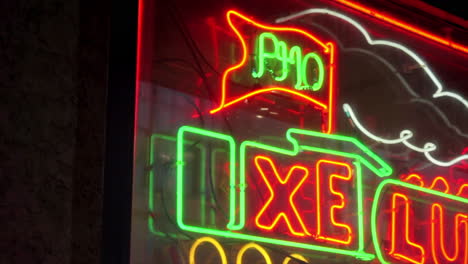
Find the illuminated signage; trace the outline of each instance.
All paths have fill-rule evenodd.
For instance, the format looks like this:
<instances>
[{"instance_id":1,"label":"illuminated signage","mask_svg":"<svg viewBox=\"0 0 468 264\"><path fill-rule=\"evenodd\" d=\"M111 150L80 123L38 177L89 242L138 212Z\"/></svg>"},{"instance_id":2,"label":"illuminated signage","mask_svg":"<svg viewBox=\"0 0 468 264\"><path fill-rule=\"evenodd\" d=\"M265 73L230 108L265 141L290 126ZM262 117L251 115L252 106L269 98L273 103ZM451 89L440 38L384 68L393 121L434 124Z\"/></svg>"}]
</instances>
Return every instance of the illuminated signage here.
<instances>
[{"instance_id":1,"label":"illuminated signage","mask_svg":"<svg viewBox=\"0 0 468 264\"><path fill-rule=\"evenodd\" d=\"M303 50L298 46L288 47L287 43L278 39L273 33L268 32L264 32L259 35L258 40L256 67L257 70L252 73L253 78L261 78L267 71L274 75L274 80L279 81L285 80L289 74L294 74L290 68L294 67L296 81L294 87L296 90L303 90L310 89L317 92L322 86L324 81L325 69L323 62L319 55L313 52L309 52L303 56ZM281 65L281 66L277 73L271 69L268 70L269 60L277 60ZM313 61L315 66L314 70L309 68L309 60ZM309 81L310 75L314 75L315 81L311 84ZM270 51L267 45L269 42L271 45Z\"/></svg>"},{"instance_id":2,"label":"illuminated signage","mask_svg":"<svg viewBox=\"0 0 468 264\"><path fill-rule=\"evenodd\" d=\"M221 259L221 264L227 264L227 258L226 253L222 246L216 239L209 237L203 237L196 240L192 245L189 252L189 264L196 264L196 255L198 247L202 244L208 243L215 247ZM255 250L260 253L267 264L272 264L271 256L269 254L264 248L257 244L253 243L248 243L239 249L236 258L236 264L240 264L245 263L243 260L243 256L247 250ZM302 261L306 263L309 263L305 257L299 254L292 254L289 256L285 257L282 263L287 264L293 259Z\"/></svg>"},{"instance_id":3,"label":"illuminated signage","mask_svg":"<svg viewBox=\"0 0 468 264\"><path fill-rule=\"evenodd\" d=\"M227 12L226 19L240 44L241 58L223 72L220 85L220 97L216 107L208 112L213 115L260 94L281 93L295 100L300 100L318 111L325 121L321 132L295 128L289 128L281 142L274 144L263 139L260 134L256 140L235 138L234 134L188 125L179 126L176 137L153 135L152 141L158 138L173 142L176 157L175 200L175 222L179 230L204 235L192 244L189 254L189 262L194 264L197 250L201 244L210 244L215 248L223 264L228 262L223 245L216 239L233 239L246 242L237 252L236 263L241 264L246 250L257 250L267 263L272 263L268 250L255 243L265 243L295 249L348 256L364 261L376 260L382 263L468 263L468 183L462 182L455 186L443 176L436 176L429 184L424 176L417 174L401 175L400 180L389 178L396 172L386 161L355 137L334 134L335 102L336 45L298 28L265 25L233 10ZM374 40L363 26L356 21L340 13L326 9L314 8L279 19L278 23L309 14L324 14L346 21L360 32L369 45L382 45L401 51L423 67L423 71L436 87L433 98L446 97L468 106L467 101L462 96L445 90L437 77L419 55L403 45L387 40ZM420 148L410 141L414 132L404 129L396 139L385 139L370 132L360 122L350 105L345 103L342 110L361 133L378 142L388 144L401 144L414 151L423 153L427 160L440 167L448 167L468 159L468 155L464 154L449 161L440 161L429 154L438 147L430 141ZM245 78L257 85L236 93L230 89L235 76ZM209 213L208 199L225 205L220 219ZM169 236L154 228L154 218L150 217L149 226L153 234ZM213 186L220 180L227 182L218 196ZM149 209L153 212L155 196L150 186L149 196ZM307 263L305 256L295 253L290 255ZM150 172L150 185L154 183L154 172ZM286 257L282 263L289 263L292 258ZM211 179L210 173L222 175ZM368 183L378 188L369 190ZM356 5L361 12L368 10ZM150 161L155 158L151 150ZM193 190L193 186L199 186L199 190ZM371 248L366 239L372 242Z\"/></svg>"},{"instance_id":4,"label":"illuminated signage","mask_svg":"<svg viewBox=\"0 0 468 264\"><path fill-rule=\"evenodd\" d=\"M363 209L363 166L377 176L386 177L392 174L391 167L364 145L353 138L297 129L288 130L286 137L291 144L291 148L285 149L252 141L245 141L239 144L231 136L194 127L184 126L179 129L177 143L177 223L181 229L193 232L230 238L267 243L352 256L364 260L371 260L376 256L364 250L364 221L365 213ZM434 261L458 263L468 258L468 228L468 199L460 196L468 185L463 183L453 194L449 193L449 185L443 177L436 178L432 184L426 186L419 175L410 175L405 181L417 179L418 185L390 179L382 181L376 190L371 214L366 216L371 219L371 231L377 257L383 263L388 263L389 258L408 261L412 263L426 263L427 252L431 252ZM187 157L186 148L191 145L185 141L193 136L207 138L212 142L224 142L229 153L229 179L230 183L229 214L229 221L215 227L201 224L201 219L186 218L186 193L185 189ZM425 211L432 224L425 227L426 240L419 237L419 241L412 241L410 231L414 225L409 208L419 203L418 208ZM450 255L445 251L444 241L454 236L454 250ZM379 240L385 237L390 241L390 251L384 251ZM453 233L447 230L442 221L454 221ZM348 152L331 148L348 144ZM444 208L449 208L453 220L448 220ZM352 186L353 194L340 191ZM278 165L285 156L288 166ZM384 221L376 219L379 214L386 217ZM310 142L329 146L325 148L316 146ZM390 204L381 205L380 201L391 201ZM443 186L442 190L437 190L439 184ZM258 193L266 194L259 199ZM311 187L315 190L307 195ZM314 182L306 185L306 180ZM414 199L422 194L423 198ZM235 164L239 164L238 172ZM352 214L344 212L351 210Z\"/></svg>"},{"instance_id":5,"label":"illuminated signage","mask_svg":"<svg viewBox=\"0 0 468 264\"><path fill-rule=\"evenodd\" d=\"M209 112L214 114L226 108L239 103L247 99L264 93L279 92L304 101L319 110L326 121L321 131L328 133L333 132L335 119L334 115L334 98L335 94L334 73L336 68L335 61L335 45L331 42L326 42L301 29L290 27L269 26L257 22L238 12L232 10L227 12L226 16L229 26L236 35L241 45L242 51L242 56L239 62L224 71L221 82L221 97L219 101L219 106ZM234 95L228 87L233 74L246 69L250 71L250 67L255 69L251 74L255 79L268 79L264 87L242 94ZM257 38L257 43L249 46L242 32L247 28L253 28L263 31ZM299 38L301 43L308 43L308 47L314 50L306 53L300 44L289 47L285 41L279 39L280 35ZM248 67L248 56L255 48L256 44L258 52L255 65ZM268 63L276 60L281 66L278 71L268 67ZM321 95L308 92L321 90L324 85L328 86Z\"/></svg>"}]
</instances>

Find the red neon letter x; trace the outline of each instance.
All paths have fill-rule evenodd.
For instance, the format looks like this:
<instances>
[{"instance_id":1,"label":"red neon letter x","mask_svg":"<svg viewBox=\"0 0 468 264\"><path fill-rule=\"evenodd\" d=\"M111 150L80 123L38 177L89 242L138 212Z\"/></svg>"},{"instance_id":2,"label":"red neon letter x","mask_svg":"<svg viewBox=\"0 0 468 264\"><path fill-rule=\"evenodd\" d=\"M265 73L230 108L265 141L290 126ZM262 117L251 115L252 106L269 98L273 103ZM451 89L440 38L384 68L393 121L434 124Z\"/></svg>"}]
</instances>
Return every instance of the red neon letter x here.
<instances>
[{"instance_id":1,"label":"red neon letter x","mask_svg":"<svg viewBox=\"0 0 468 264\"><path fill-rule=\"evenodd\" d=\"M296 165L291 167L286 177L282 178L279 174L272 160L267 157L258 155L254 158L255 164L270 192L270 196L267 201L256 216L255 221L256 225L260 228L268 230L272 230L276 226L280 219L283 219L288 227L291 233L296 236L301 236L310 235L305 226L303 221L296 208L294 202L294 195L301 186L308 176L309 172L307 168ZM284 209L280 211L272 208L284 208L284 206L274 206L277 204L283 205L284 201L289 201L289 208L294 212L293 215L288 215ZM295 188L291 190L279 191L291 185L292 183L296 183ZM282 197L278 194L283 194L288 193L289 197ZM271 212L275 210L278 212ZM266 213L268 210L270 214Z\"/></svg>"}]
</instances>

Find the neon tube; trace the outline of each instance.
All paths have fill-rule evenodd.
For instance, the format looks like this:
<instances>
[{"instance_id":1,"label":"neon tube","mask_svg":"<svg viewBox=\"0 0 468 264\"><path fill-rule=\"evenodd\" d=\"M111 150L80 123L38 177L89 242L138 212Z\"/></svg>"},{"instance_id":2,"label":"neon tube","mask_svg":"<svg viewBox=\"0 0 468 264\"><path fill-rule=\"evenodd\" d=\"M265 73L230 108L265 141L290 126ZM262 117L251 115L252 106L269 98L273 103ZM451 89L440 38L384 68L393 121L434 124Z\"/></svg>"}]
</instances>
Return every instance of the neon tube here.
<instances>
[{"instance_id":1,"label":"neon tube","mask_svg":"<svg viewBox=\"0 0 468 264\"><path fill-rule=\"evenodd\" d=\"M292 166L289 170L288 173L284 179L280 176L276 167L271 158L259 155L254 158L255 165L258 171L261 175L270 192L270 196L258 213L255 218L255 222L257 227L271 231L277 224L280 219L283 219L291 233L296 236L312 235L307 230L303 221L295 206L293 199L295 194L307 178L309 174L309 170L305 167L297 165ZM292 174L297 171L302 171L302 175L300 181L296 184L295 188L291 191L288 199L290 206L296 217L288 217L287 213L284 210L279 213L278 212L269 226L262 223L261 219L266 217L262 217L273 201L280 202L285 201L281 199L275 199L275 194L277 193L272 187L270 178L273 178L281 186L277 186L277 188L282 187L282 188L287 187L290 182ZM267 176L265 170L265 166L260 164L261 159L263 164L268 164L268 168L273 172L275 177ZM300 228L294 228L291 224L291 219L296 219L300 226L301 231L296 231Z\"/></svg>"},{"instance_id":2,"label":"neon tube","mask_svg":"<svg viewBox=\"0 0 468 264\"><path fill-rule=\"evenodd\" d=\"M450 191L450 188L448 183L446 179L440 176L438 176L433 179L431 186L427 187L430 189L434 189L434 188L437 183L438 182L442 182L444 184L445 190L442 192L447 193L451 192Z\"/></svg>"},{"instance_id":3,"label":"neon tube","mask_svg":"<svg viewBox=\"0 0 468 264\"><path fill-rule=\"evenodd\" d=\"M332 89L335 89L334 84L333 71L335 70L334 59L330 59L331 61L329 77L329 94L328 105L310 96L292 90L286 87L281 87L275 86L253 91L237 98L228 99L226 95L227 90L228 76L234 71L244 66L247 60L247 54L249 54L245 39L233 23L232 18L236 17L261 29L269 31L292 32L303 36L309 39L321 47L324 53L335 56L334 51L331 51L334 45L330 42L326 43L322 42L317 38L309 33L298 28L270 26L261 24L233 10L229 10L226 15L226 18L230 27L234 32L240 41L242 48L242 57L239 63L225 70L222 76L221 85L221 97L219 106L209 111L212 114L218 112L225 108L256 95L267 92L278 91L298 96L315 106L319 106L322 112L328 114L327 124L322 130L326 133L332 133L334 126L334 115L332 107L334 93Z\"/></svg>"},{"instance_id":4,"label":"neon tube","mask_svg":"<svg viewBox=\"0 0 468 264\"><path fill-rule=\"evenodd\" d=\"M401 179L405 182L409 182L413 179L416 179L417 180L420 187L424 187L424 182L421 177L420 175L416 174L411 174L406 177L407 178Z\"/></svg>"},{"instance_id":5,"label":"neon tube","mask_svg":"<svg viewBox=\"0 0 468 264\"><path fill-rule=\"evenodd\" d=\"M402 143L409 148L415 151L423 153L429 161L436 165L443 167L448 167L453 165L459 162L464 160L468 160L468 155L462 155L453 159L450 161L444 162L433 158L429 152L431 152L437 149L436 145L430 142L425 143L423 148L418 147L407 141L412 137L414 133L408 130L404 130L400 132L400 138L394 139L385 139L381 138L370 132L359 122L352 109L348 104L344 104L343 109L347 115L353 122L358 129L364 134L368 137L376 141L386 144L395 144Z\"/></svg>"},{"instance_id":6,"label":"neon tube","mask_svg":"<svg viewBox=\"0 0 468 264\"><path fill-rule=\"evenodd\" d=\"M468 199L461 197L426 188L417 186L412 184L392 179L386 179L380 183L375 192L372 206L371 211L371 216L370 220L371 234L372 240L378 260L383 264L391 264L384 258L381 246L381 239L377 230L377 222L379 210L379 202L385 192L383 189L390 186L400 186L406 189L418 191L427 194L445 198L454 201L460 202L468 205Z\"/></svg>"},{"instance_id":7,"label":"neon tube","mask_svg":"<svg viewBox=\"0 0 468 264\"><path fill-rule=\"evenodd\" d=\"M221 245L220 245L218 241L213 238L207 237L203 237L198 239L197 239L191 247L189 253L189 264L195 264L195 256L196 250L199 246L200 244L205 243L209 243L215 247L218 252L221 259L221 263L223 264L227 264L227 257L225 252Z\"/></svg>"},{"instance_id":8,"label":"neon tube","mask_svg":"<svg viewBox=\"0 0 468 264\"><path fill-rule=\"evenodd\" d=\"M409 219L410 215L409 210L409 200L407 196L403 194L398 193L394 193L392 197L392 207L391 230L391 246L390 250L388 254L392 256L397 259L402 259L410 262L416 264L424 264L426 256L425 257L425 252L424 248L420 245L410 240L409 235ZM397 208L396 203L397 197L404 200L405 215L404 228L404 237L406 245L404 246L410 246L414 248L417 248L420 253L421 258L420 260L416 260L412 258L401 253L396 253L396 236L395 238L397 227L396 229L396 218ZM400 225L398 228L401 228Z\"/></svg>"},{"instance_id":9,"label":"neon tube","mask_svg":"<svg viewBox=\"0 0 468 264\"><path fill-rule=\"evenodd\" d=\"M149 212L148 221L148 228L152 234L160 236L167 236L175 238L179 238L176 234L170 233L166 233L156 230L155 226L154 205L154 193L155 183L154 179L155 177L153 169L150 169L148 176L148 208ZM171 141L176 145L177 138L175 137L162 134L152 134L149 140L149 154L147 167L151 168L154 166L155 158L155 143L156 139ZM200 175L204 175L199 180L204 181L206 177L205 163L206 163L205 156L206 158L206 150L205 146L197 146L201 153L202 159L200 169ZM202 199L201 204L201 208L200 212L205 212L206 205L204 199ZM201 183L201 192L203 196L205 189L204 191L205 186ZM203 213L201 218L202 224L205 221ZM194 142L189 141L185 141L189 144L191 144Z\"/></svg>"},{"instance_id":10,"label":"neon tube","mask_svg":"<svg viewBox=\"0 0 468 264\"><path fill-rule=\"evenodd\" d=\"M309 89L316 91L322 87L325 73L323 61L316 53L313 52L307 53L304 57L302 48L298 46L294 46L290 48L288 54L288 48L286 42L279 40L273 33L267 32L262 32L257 39L257 45L256 64L258 71L253 70L252 75L255 78L260 78L268 71L266 68L266 59L280 60L282 67L280 76L273 77L277 81L284 81L288 76L290 71L287 66L295 64L296 66L296 80L295 89L300 90L305 90ZM318 80L312 85L309 84L307 76L307 61L311 58L316 62L318 69ZM265 51L265 45L266 39L270 40L273 45L273 51L269 52Z\"/></svg>"},{"instance_id":11,"label":"neon tube","mask_svg":"<svg viewBox=\"0 0 468 264\"><path fill-rule=\"evenodd\" d=\"M436 98L445 96L453 98L460 102L468 109L468 101L458 94L451 92L443 91L443 86L433 72L421 58L415 53L403 45L393 42L385 40L373 40L370 35L364 27L350 17L334 11L326 9L316 8L318 9L309 9L284 17L276 19L276 23L281 23L307 15L314 14L327 14L344 20L352 25L362 33L366 40L371 45L387 45L398 49L404 52L415 60L422 68L437 87L436 91L433 95L433 98ZM435 150L436 146L432 143L426 143L423 149L413 145L406 140L413 136L412 131L406 130L402 131L399 139L389 140L380 138L368 132L359 122L354 122L359 124L358 128L369 137L377 141L388 144L402 143L409 148L419 152L423 152L427 159L436 165L445 167L450 166L468 158L468 155L464 155L447 162L440 161L432 157L432 155L428 152ZM346 108L352 113L351 109L348 104L344 104L343 107L347 113ZM355 117L353 121L357 120Z\"/></svg>"},{"instance_id":12,"label":"neon tube","mask_svg":"<svg viewBox=\"0 0 468 264\"><path fill-rule=\"evenodd\" d=\"M445 260L454 263L458 263L459 259L460 251L460 226L464 223L465 241L465 251L464 249L465 255L463 263L468 263L468 215L461 214L459 213L455 215L455 222L453 226L454 230L454 236L455 246L453 250L453 256L449 256L446 250L444 239L444 229L447 227L444 224L444 211L442 205L438 203L434 203L431 208L431 251L433 259L436 264L445 263L448 262L440 262L436 250L436 246L437 244ZM436 226L438 222L439 235L436 240ZM438 211L438 220L437 222L436 215L436 208ZM435 243L437 239L439 243Z\"/></svg>"},{"instance_id":13,"label":"neon tube","mask_svg":"<svg viewBox=\"0 0 468 264\"><path fill-rule=\"evenodd\" d=\"M375 10L366 7L357 3L347 0L336 0L336 1L349 7L371 16L413 33L438 43L452 48L456 50L464 53L468 53L468 47L461 45L451 41L452 40L445 39L413 26L409 24L391 17L383 14Z\"/></svg>"},{"instance_id":14,"label":"neon tube","mask_svg":"<svg viewBox=\"0 0 468 264\"><path fill-rule=\"evenodd\" d=\"M292 254L284 259L282 264L290 264L288 263L292 260L291 257L292 257L296 259L300 259L299 260L304 262L305 263L309 263L306 258L299 254L293 253L295 254Z\"/></svg>"},{"instance_id":15,"label":"neon tube","mask_svg":"<svg viewBox=\"0 0 468 264\"><path fill-rule=\"evenodd\" d=\"M186 144L184 137L185 133L191 133L201 135L212 138L225 141L229 144L230 154L230 162L229 166L230 176L230 205L229 222L226 226L230 229L236 229L235 224L236 210L235 212L236 204L236 186L235 181L236 165L235 158L236 156L235 143L234 139L230 136L198 128L187 126L183 126L179 128L177 135L177 193L176 206L177 222L179 225L183 225L184 219L183 220L184 204L184 177L183 179L184 171L184 147Z\"/></svg>"},{"instance_id":16,"label":"neon tube","mask_svg":"<svg viewBox=\"0 0 468 264\"><path fill-rule=\"evenodd\" d=\"M463 192L465 188L468 189L468 184L464 184L460 186L458 192L455 194L458 196L462 196L463 194Z\"/></svg>"},{"instance_id":17,"label":"neon tube","mask_svg":"<svg viewBox=\"0 0 468 264\"><path fill-rule=\"evenodd\" d=\"M257 244L253 243L249 243L245 245L239 250L239 251L236 258L236 264L242 264L242 258L245 252L250 249L256 249L263 257L266 263L267 264L272 264L271 258L270 257L266 250Z\"/></svg>"},{"instance_id":18,"label":"neon tube","mask_svg":"<svg viewBox=\"0 0 468 264\"><path fill-rule=\"evenodd\" d=\"M341 19L347 22L352 25L362 33L366 40L370 45L383 45L392 47L398 49L402 51L408 55L416 61L426 73L433 82L437 88L435 93L433 94L433 98L446 97L450 97L455 99L461 103L468 109L468 101L458 94L451 92L444 91L443 86L439 80L421 57L411 50L404 46L398 43L392 41L384 40L373 40L370 35L367 31L363 26L353 19L347 16L335 11L319 8L315 9L309 9L284 17L276 19L276 23L282 23L294 19L307 15L314 14L324 14L333 16Z\"/></svg>"},{"instance_id":19,"label":"neon tube","mask_svg":"<svg viewBox=\"0 0 468 264\"><path fill-rule=\"evenodd\" d=\"M335 210L344 208L346 204L343 193L336 191L333 187L334 179L342 179L340 180L350 181L352 177L352 169L348 164L344 163L321 159L317 162L316 167L316 187L317 197L316 201L317 211L317 229L316 234L318 238L322 239L339 244L349 245L351 242L353 233L351 228L348 224L340 223L336 222L335 217ZM328 185L330 192L339 197L341 202L330 207L330 215L331 221L333 226L342 228L346 229L346 239L341 239L325 235L322 234L322 228L321 206L322 202L320 188L321 173L321 169L323 164L331 164L340 167L344 167L347 171L346 175L330 174Z\"/></svg>"},{"instance_id":20,"label":"neon tube","mask_svg":"<svg viewBox=\"0 0 468 264\"><path fill-rule=\"evenodd\" d=\"M410 86L407 81L403 78L399 71L386 60L377 54L367 50L359 48L346 48L338 41L338 37L328 29L316 23L309 22L308 24L312 25L327 33L328 35L332 36L332 39L335 39L338 45L343 52L354 52L364 54L373 57L387 67L401 82L403 86L408 92L408 93L417 98L410 99L411 102L415 102L425 104L431 107L440 117L447 126L459 135L463 137L468 138L468 134L462 132L457 126L453 125L444 113L431 101L420 97Z\"/></svg>"},{"instance_id":21,"label":"neon tube","mask_svg":"<svg viewBox=\"0 0 468 264\"><path fill-rule=\"evenodd\" d=\"M235 160L230 162L230 183L235 182L231 186L231 191L236 189L239 196L239 204L230 201L230 206L238 207L238 212L234 209L233 211L239 222L235 222L236 219L230 217L230 221L234 220L235 229L228 225L225 229L220 229L197 226L192 225L184 222L184 169L185 165L184 156L184 135L186 132L217 139L224 140L228 143L232 140L231 151L236 149L234 140L231 136L195 127L182 126L177 133L177 175L176 179L177 189L176 210L178 227L186 231L234 239L239 239L284 246L293 247L355 257L358 259L369 261L375 258L375 255L364 251L365 247L363 235L364 215L363 207L362 180L360 166L361 163L368 167L380 177L384 177L392 174L392 168L382 160L374 153L357 140L353 138L343 136L333 135L312 131L296 129L289 129L286 135L286 137L291 144L291 149L284 149L251 141L245 141L241 144L239 165L240 175L238 182L234 179L235 175L231 166L236 166ZM246 166L245 162L246 158L246 149L250 147L267 150L277 153L292 156L296 156L303 150L308 150L312 149L317 152L341 156L353 159L356 166L356 177L358 212L355 216L360 230L356 233L359 237L357 250L351 250L294 241L247 234L235 231L243 228L245 224L245 214ZM336 143L340 141L348 145L347 149L352 148L358 150L357 153L362 152L362 155L357 154L356 151L347 152L318 148L306 145L300 145L298 140L292 136L303 135L308 137ZM235 154L230 153L229 158L235 156ZM378 166L371 164L375 162Z\"/></svg>"}]
</instances>

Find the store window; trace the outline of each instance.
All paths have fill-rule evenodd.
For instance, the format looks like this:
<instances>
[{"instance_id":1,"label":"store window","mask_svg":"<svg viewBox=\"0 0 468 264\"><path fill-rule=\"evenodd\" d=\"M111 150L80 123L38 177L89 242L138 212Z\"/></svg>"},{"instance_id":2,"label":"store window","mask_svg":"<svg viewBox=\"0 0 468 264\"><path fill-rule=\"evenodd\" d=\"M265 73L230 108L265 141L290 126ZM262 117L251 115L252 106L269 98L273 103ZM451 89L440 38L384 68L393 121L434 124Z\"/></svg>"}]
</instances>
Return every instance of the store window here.
<instances>
[{"instance_id":1,"label":"store window","mask_svg":"<svg viewBox=\"0 0 468 264\"><path fill-rule=\"evenodd\" d=\"M137 99L136 148L133 181L131 263L436 263L468 263L468 51L466 31L416 10L387 1L306 0L302 1L166 1L140 0Z\"/></svg>"}]
</instances>

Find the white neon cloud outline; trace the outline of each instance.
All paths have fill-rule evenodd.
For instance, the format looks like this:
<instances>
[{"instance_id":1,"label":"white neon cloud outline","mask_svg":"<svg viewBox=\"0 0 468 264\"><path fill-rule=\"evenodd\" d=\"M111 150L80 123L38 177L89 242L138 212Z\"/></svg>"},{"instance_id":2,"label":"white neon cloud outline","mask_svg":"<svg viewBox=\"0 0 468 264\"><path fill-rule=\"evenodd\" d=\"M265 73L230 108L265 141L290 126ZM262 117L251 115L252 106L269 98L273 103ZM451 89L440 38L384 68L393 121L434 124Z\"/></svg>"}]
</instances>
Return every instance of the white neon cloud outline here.
<instances>
[{"instance_id":1,"label":"white neon cloud outline","mask_svg":"<svg viewBox=\"0 0 468 264\"><path fill-rule=\"evenodd\" d=\"M401 50L414 59L426 73L433 82L437 88L435 92L432 96L434 98L445 97L451 97L455 99L464 105L468 109L468 101L458 94L452 92L444 91L443 86L439 80L424 61L424 60L415 53L406 47L398 43L386 40L373 40L370 36L368 32L357 22L351 18L340 13L328 9L318 8L312 8L314 9L309 9L287 16L279 18L274 21L277 23L282 23L303 16L311 14L325 14L340 18L351 24L363 34L367 42L371 45L384 45L393 47Z\"/></svg>"},{"instance_id":2,"label":"white neon cloud outline","mask_svg":"<svg viewBox=\"0 0 468 264\"><path fill-rule=\"evenodd\" d=\"M401 82L410 95L414 96L416 98L410 99L410 102L415 102L425 104L429 106L436 112L446 125L456 133L462 137L468 138L468 134L462 132L457 126L453 125L444 113L431 101L420 97L410 86L407 82L395 68L393 65L379 55L367 50L359 48L346 48L339 40L334 34L324 27L320 25L315 23L309 22L309 24L313 25L318 28L325 32L333 37L340 48L345 52L355 52L364 54L373 57L387 67Z\"/></svg>"},{"instance_id":3,"label":"white neon cloud outline","mask_svg":"<svg viewBox=\"0 0 468 264\"><path fill-rule=\"evenodd\" d=\"M431 152L436 150L437 146L430 142L425 143L423 147L421 148L414 145L407 140L411 139L413 137L413 133L409 130L404 130L400 132L400 137L396 139L384 139L377 136L370 132L359 122L354 113L351 107L347 104L343 104L343 109L347 115L353 122L358 129L367 136L372 139L379 142L387 144L397 144L402 143L409 148L413 150L424 154L425 157L434 164L442 167L446 167L451 166L463 160L468 160L468 155L462 155L458 157L446 162L435 159L430 153Z\"/></svg>"},{"instance_id":4,"label":"white neon cloud outline","mask_svg":"<svg viewBox=\"0 0 468 264\"><path fill-rule=\"evenodd\" d=\"M468 101L458 94L452 92L444 91L442 84L424 61L415 53L403 45L387 40L373 40L365 29L357 22L351 18L335 11L321 8L312 8L287 16L276 19L275 23L281 23L307 15L312 14L325 14L340 18L351 24L363 34L367 42L371 45L384 45L393 47L403 51L417 62L433 82L437 88L435 92L432 96L433 98L446 97L452 97L464 105L468 109ZM446 167L451 166L463 160L468 160L468 155L463 155L446 162L435 159L430 153L431 152L436 150L437 146L430 142L425 143L422 148L414 145L407 140L413 137L413 132L405 129L400 132L400 137L396 139L383 139L371 133L359 122L350 106L347 104L343 104L343 108L345 112L352 120L358 129L367 136L375 141L387 144L397 144L401 143L412 150L423 153L426 158L431 162L439 166Z\"/></svg>"}]
</instances>

